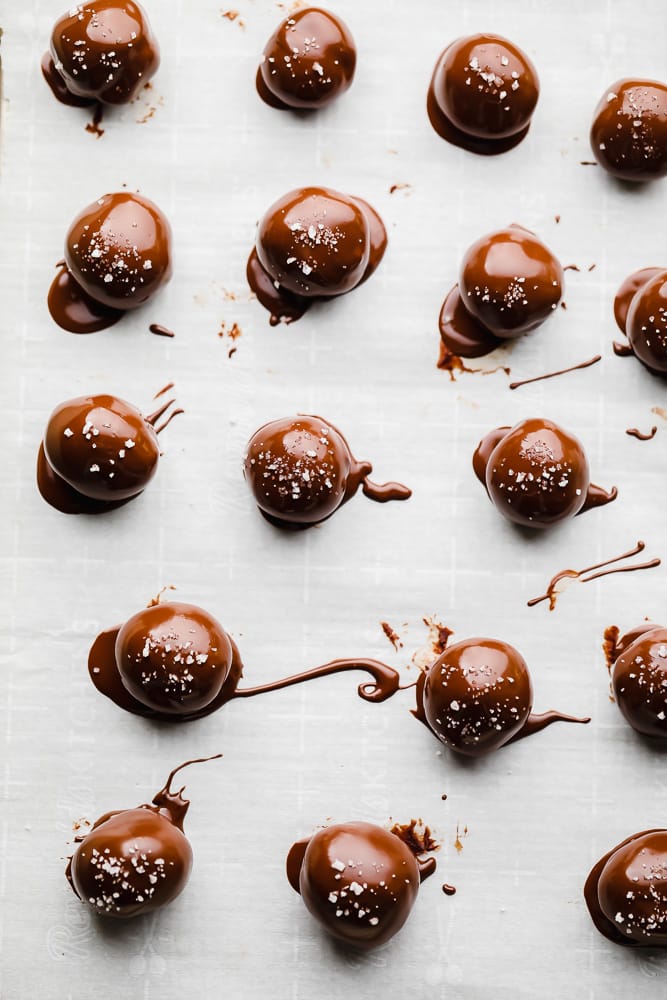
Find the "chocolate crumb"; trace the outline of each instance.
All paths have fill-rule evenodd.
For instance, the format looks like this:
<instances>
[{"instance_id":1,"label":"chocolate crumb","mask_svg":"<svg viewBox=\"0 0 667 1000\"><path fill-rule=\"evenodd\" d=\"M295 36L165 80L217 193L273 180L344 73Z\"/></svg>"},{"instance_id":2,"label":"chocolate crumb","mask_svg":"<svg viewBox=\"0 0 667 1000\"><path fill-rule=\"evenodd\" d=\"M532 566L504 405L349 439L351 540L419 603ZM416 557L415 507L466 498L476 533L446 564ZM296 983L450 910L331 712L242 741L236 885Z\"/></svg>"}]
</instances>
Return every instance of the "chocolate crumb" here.
<instances>
[{"instance_id":1,"label":"chocolate crumb","mask_svg":"<svg viewBox=\"0 0 667 1000\"><path fill-rule=\"evenodd\" d=\"M403 647L403 643L400 637L388 622L382 621L380 623L384 633L393 646L395 650Z\"/></svg>"}]
</instances>

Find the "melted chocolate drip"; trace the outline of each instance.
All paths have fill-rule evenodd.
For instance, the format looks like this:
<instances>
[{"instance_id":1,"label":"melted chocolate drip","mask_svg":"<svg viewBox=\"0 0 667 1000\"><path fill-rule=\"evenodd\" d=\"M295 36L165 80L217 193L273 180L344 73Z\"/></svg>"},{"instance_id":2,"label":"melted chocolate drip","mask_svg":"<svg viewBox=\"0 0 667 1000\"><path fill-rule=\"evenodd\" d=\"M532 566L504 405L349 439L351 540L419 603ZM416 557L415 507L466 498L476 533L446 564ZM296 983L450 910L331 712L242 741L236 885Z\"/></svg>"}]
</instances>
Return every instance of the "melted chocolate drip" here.
<instances>
[{"instance_id":1,"label":"melted chocolate drip","mask_svg":"<svg viewBox=\"0 0 667 1000\"><path fill-rule=\"evenodd\" d=\"M156 335L169 338L174 338L175 334L172 330L161 325L156 323L152 323L149 327L150 332Z\"/></svg>"},{"instance_id":2,"label":"melted chocolate drip","mask_svg":"<svg viewBox=\"0 0 667 1000\"><path fill-rule=\"evenodd\" d=\"M556 586L562 579L575 579L582 583L586 583L604 576L616 573L629 572L657 567L662 562L658 557L647 562L625 567L619 567L611 569L604 569L600 572L592 572L638 554L644 550L646 544L642 541L638 541L636 547L620 555L593 565L577 570L566 569L556 574L549 583L545 594L529 600L527 604L530 608L548 599L550 611L554 610L559 593ZM592 574L587 576L583 574Z\"/></svg>"},{"instance_id":3,"label":"melted chocolate drip","mask_svg":"<svg viewBox=\"0 0 667 1000\"><path fill-rule=\"evenodd\" d=\"M601 361L601 355L597 355L592 358L583 362L566 368L541 375L513 382L509 384L509 389L514 390L524 385L553 378L571 372L587 368Z\"/></svg>"},{"instance_id":4,"label":"melted chocolate drip","mask_svg":"<svg viewBox=\"0 0 667 1000\"><path fill-rule=\"evenodd\" d=\"M643 432L636 428L630 428L626 429L625 433L630 436L634 437L639 440L644 441L650 440L657 434L657 427L655 424L649 432Z\"/></svg>"},{"instance_id":5,"label":"melted chocolate drip","mask_svg":"<svg viewBox=\"0 0 667 1000\"><path fill-rule=\"evenodd\" d=\"M118 322L125 315L124 310L113 309L96 301L87 294L76 281L64 263L58 265L59 270L50 287L47 302L50 315L57 325L64 330L77 334L87 334L106 329Z\"/></svg>"}]
</instances>

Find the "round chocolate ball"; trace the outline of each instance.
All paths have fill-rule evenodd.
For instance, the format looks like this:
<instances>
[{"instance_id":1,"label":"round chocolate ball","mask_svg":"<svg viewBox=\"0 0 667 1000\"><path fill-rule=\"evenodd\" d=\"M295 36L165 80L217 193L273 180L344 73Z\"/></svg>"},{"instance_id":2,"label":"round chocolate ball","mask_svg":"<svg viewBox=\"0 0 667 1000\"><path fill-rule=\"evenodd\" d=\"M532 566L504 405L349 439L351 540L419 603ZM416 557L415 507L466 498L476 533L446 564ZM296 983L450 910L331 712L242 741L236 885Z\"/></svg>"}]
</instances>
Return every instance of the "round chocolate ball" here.
<instances>
[{"instance_id":1,"label":"round chocolate ball","mask_svg":"<svg viewBox=\"0 0 667 1000\"><path fill-rule=\"evenodd\" d=\"M427 671L423 691L423 707L428 725L440 741L456 752L470 756L482 756L501 747L521 730L531 712L533 695L530 677L525 661L515 648L503 641L485 638L470 638L448 647Z\"/></svg>"},{"instance_id":2,"label":"round chocolate ball","mask_svg":"<svg viewBox=\"0 0 667 1000\"><path fill-rule=\"evenodd\" d=\"M513 225L486 235L475 242L464 255L461 266L459 281L460 294L466 310L488 330L498 338L513 338L530 331L544 322L556 309L561 298L564 277L560 263L547 247L532 233L519 226Z\"/></svg>"},{"instance_id":3,"label":"round chocolate ball","mask_svg":"<svg viewBox=\"0 0 667 1000\"><path fill-rule=\"evenodd\" d=\"M667 830L657 829L638 833L624 841L598 862L590 874L585 887L586 900L595 924L602 933L617 943L632 946L667 947Z\"/></svg>"},{"instance_id":4,"label":"round chocolate ball","mask_svg":"<svg viewBox=\"0 0 667 1000\"><path fill-rule=\"evenodd\" d=\"M626 721L638 732L651 737L667 738L667 628L657 627L642 634L623 651L615 661L611 675L612 690L618 706Z\"/></svg>"},{"instance_id":5,"label":"round chocolate ball","mask_svg":"<svg viewBox=\"0 0 667 1000\"><path fill-rule=\"evenodd\" d=\"M171 231L168 221L156 205L142 195L127 193L105 194L84 209L71 225L66 238L65 259L68 269L77 283L95 301L113 309L128 310L140 306L153 296L171 277Z\"/></svg>"},{"instance_id":6,"label":"round chocolate ball","mask_svg":"<svg viewBox=\"0 0 667 1000\"><path fill-rule=\"evenodd\" d=\"M266 44L259 69L258 85L260 94L271 104L294 109L317 109L325 106L348 89L353 79L356 65L356 48L349 29L339 18L330 12L316 7L309 7L293 13L283 20Z\"/></svg>"},{"instance_id":7,"label":"round chocolate ball","mask_svg":"<svg viewBox=\"0 0 667 1000\"><path fill-rule=\"evenodd\" d=\"M420 882L419 866L412 852L398 836L380 827L364 822L352 822L330 826L315 833L306 846L299 877L299 891L308 910L331 935L360 949L371 949L385 943L401 929L409 915L418 893Z\"/></svg>"},{"instance_id":8,"label":"round chocolate ball","mask_svg":"<svg viewBox=\"0 0 667 1000\"><path fill-rule=\"evenodd\" d=\"M292 191L273 204L259 224L256 246L257 255L263 268L277 284L288 291L307 298L339 295L350 290L360 283L365 276L371 251L370 228L365 211L357 200L327 188L309 187Z\"/></svg>"},{"instance_id":9,"label":"round chocolate ball","mask_svg":"<svg viewBox=\"0 0 667 1000\"><path fill-rule=\"evenodd\" d=\"M490 34L477 34L458 39L450 44L441 55L436 66L432 84L433 97L441 114L464 135L487 140L503 140L526 132L539 97L539 83L536 69L526 54L509 40Z\"/></svg>"},{"instance_id":10,"label":"round chocolate ball","mask_svg":"<svg viewBox=\"0 0 667 1000\"><path fill-rule=\"evenodd\" d=\"M329 517L345 501L348 476L351 466L351 456L347 443L338 431L316 416L301 415L272 421L256 431L248 444L244 467L245 476L259 509L271 518L297 525L312 525Z\"/></svg>"},{"instance_id":11,"label":"round chocolate ball","mask_svg":"<svg viewBox=\"0 0 667 1000\"><path fill-rule=\"evenodd\" d=\"M612 84L604 93L595 111L590 136L592 151L598 163L617 179L633 182L644 182L667 176L667 85L649 80L622 79Z\"/></svg>"},{"instance_id":12,"label":"round chocolate ball","mask_svg":"<svg viewBox=\"0 0 667 1000\"><path fill-rule=\"evenodd\" d=\"M226 632L213 616L197 606L178 602L163 602L147 608L132 616L120 629L115 644L116 665L124 686L140 703L158 712L176 715L188 715L204 708L216 698L229 674L232 662L232 645Z\"/></svg>"},{"instance_id":13,"label":"round chocolate ball","mask_svg":"<svg viewBox=\"0 0 667 1000\"><path fill-rule=\"evenodd\" d=\"M43 441L44 452L49 465L56 474L80 494L91 499L105 501L119 501L138 495L151 480L156 470L160 452L158 439L154 429L134 406L115 396L103 394L80 397L61 403L50 416Z\"/></svg>"},{"instance_id":14,"label":"round chocolate ball","mask_svg":"<svg viewBox=\"0 0 667 1000\"><path fill-rule=\"evenodd\" d=\"M649 370L659 375L667 375L667 269L660 272L640 288L633 297L627 314L626 325L626 333L634 354Z\"/></svg>"},{"instance_id":15,"label":"round chocolate ball","mask_svg":"<svg viewBox=\"0 0 667 1000\"><path fill-rule=\"evenodd\" d=\"M586 501L590 483L588 459L579 440L552 421L540 418L522 421L502 436L490 455L486 468L486 487L490 498L500 513L511 521L529 527L542 528L578 514Z\"/></svg>"},{"instance_id":16,"label":"round chocolate ball","mask_svg":"<svg viewBox=\"0 0 667 1000\"><path fill-rule=\"evenodd\" d=\"M59 76L68 92L78 98L113 105L129 103L158 70L160 60L159 48L143 8L131 0L95 0L95 2L76 5L56 22L51 37L52 70Z\"/></svg>"}]
</instances>

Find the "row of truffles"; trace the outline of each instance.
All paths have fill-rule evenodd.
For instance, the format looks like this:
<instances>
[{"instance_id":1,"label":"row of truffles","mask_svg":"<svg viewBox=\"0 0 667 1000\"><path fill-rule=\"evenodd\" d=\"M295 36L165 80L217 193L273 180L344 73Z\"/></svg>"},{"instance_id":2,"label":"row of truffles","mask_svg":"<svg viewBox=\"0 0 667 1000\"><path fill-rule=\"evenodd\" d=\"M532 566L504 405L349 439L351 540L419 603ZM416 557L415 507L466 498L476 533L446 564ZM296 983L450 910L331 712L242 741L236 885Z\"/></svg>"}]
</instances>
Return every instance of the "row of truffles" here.
<instances>
[{"instance_id":1,"label":"row of truffles","mask_svg":"<svg viewBox=\"0 0 667 1000\"><path fill-rule=\"evenodd\" d=\"M60 403L50 416L37 459L37 484L44 499L62 513L104 513L140 495L155 474L160 453L158 435L170 419L155 427L173 399L145 418L135 406L111 395L90 395ZM372 463L355 459L343 434L329 422L316 415L298 415L270 421L255 432L247 445L243 472L261 516L280 529L302 530L324 522L361 490L366 497L379 503L409 500L412 490L398 482L374 483L370 478ZM513 427L501 426L485 436L474 451L472 468L498 511L510 521L539 530L615 500L617 489L608 491L590 482L588 461L581 441L555 423L544 419L526 419Z\"/></svg>"},{"instance_id":2,"label":"row of truffles","mask_svg":"<svg viewBox=\"0 0 667 1000\"><path fill-rule=\"evenodd\" d=\"M291 322L301 317L314 302L334 298L355 289L375 272L385 253L388 238L381 217L367 201L326 188L306 187L289 192L271 206L260 221L255 244L247 263L247 278L260 303L270 312L270 323ZM114 325L125 313L145 305L172 276L172 237L170 224L158 206L140 194L123 192L106 194L84 208L72 222L65 237L64 254L47 296L51 317L62 328L75 333L90 333ZM563 297L564 269L553 253L535 234L516 223L478 238L464 253L457 283L448 291L439 314L441 365L451 358L474 358L486 355L507 341L536 330L552 315ZM667 268L649 267L631 274L620 286L614 302L615 320L628 341L616 353L631 353L652 373L667 376Z\"/></svg>"},{"instance_id":3,"label":"row of truffles","mask_svg":"<svg viewBox=\"0 0 667 1000\"><path fill-rule=\"evenodd\" d=\"M451 41L437 60L428 92L427 111L435 132L452 144L482 155L500 154L518 145L528 131L539 97L539 77L529 57L511 41L493 34L476 34ZM52 32L50 50L42 61L42 71L55 96L65 104L120 104L130 102L159 68L159 50L143 8L130 0L101 0L77 6L57 21ZM271 107L282 110L314 111L328 105L350 87L356 70L356 47L348 26L331 12L311 6L293 13L281 21L264 48L256 78L257 93ZM591 147L598 163L620 180L642 182L667 176L667 87L658 81L622 78L607 88L595 110L590 135Z\"/></svg>"}]
</instances>

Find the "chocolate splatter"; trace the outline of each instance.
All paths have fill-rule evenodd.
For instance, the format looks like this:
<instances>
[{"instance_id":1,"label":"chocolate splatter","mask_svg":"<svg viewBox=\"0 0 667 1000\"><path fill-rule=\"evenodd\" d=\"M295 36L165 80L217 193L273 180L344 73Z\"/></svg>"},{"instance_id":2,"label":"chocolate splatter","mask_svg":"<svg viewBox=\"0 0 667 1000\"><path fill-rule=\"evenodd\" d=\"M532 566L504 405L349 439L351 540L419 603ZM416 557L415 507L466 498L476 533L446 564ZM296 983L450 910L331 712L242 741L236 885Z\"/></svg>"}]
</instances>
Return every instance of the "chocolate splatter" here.
<instances>
[{"instance_id":1,"label":"chocolate splatter","mask_svg":"<svg viewBox=\"0 0 667 1000\"><path fill-rule=\"evenodd\" d=\"M658 557L647 562L625 567L616 567L612 569L602 569L626 558L630 558L640 553L645 549L644 541L638 541L636 547L620 555L579 570L566 569L556 574L548 584L545 594L527 601L527 606L532 607L548 599L550 612L555 609L557 599L560 593L557 586L560 581L566 579L577 580L582 583L586 583L604 576L624 572L629 572L656 567L662 563ZM600 572L591 572L595 570L603 570Z\"/></svg>"},{"instance_id":2,"label":"chocolate splatter","mask_svg":"<svg viewBox=\"0 0 667 1000\"><path fill-rule=\"evenodd\" d=\"M403 647L403 643L400 637L388 622L382 621L380 624L385 635L396 650Z\"/></svg>"}]
</instances>

